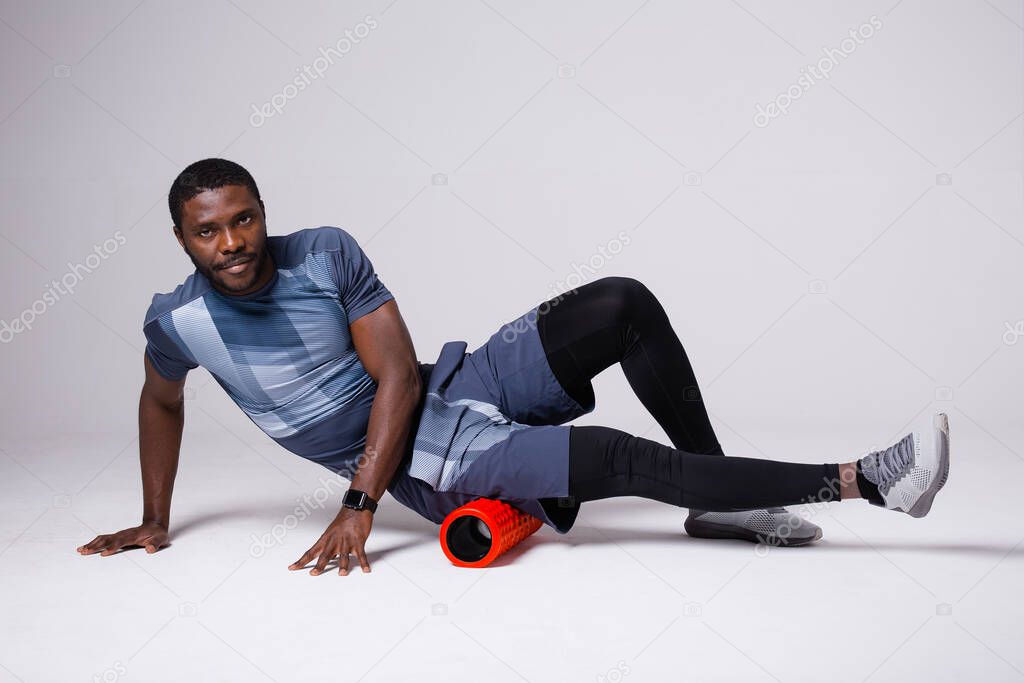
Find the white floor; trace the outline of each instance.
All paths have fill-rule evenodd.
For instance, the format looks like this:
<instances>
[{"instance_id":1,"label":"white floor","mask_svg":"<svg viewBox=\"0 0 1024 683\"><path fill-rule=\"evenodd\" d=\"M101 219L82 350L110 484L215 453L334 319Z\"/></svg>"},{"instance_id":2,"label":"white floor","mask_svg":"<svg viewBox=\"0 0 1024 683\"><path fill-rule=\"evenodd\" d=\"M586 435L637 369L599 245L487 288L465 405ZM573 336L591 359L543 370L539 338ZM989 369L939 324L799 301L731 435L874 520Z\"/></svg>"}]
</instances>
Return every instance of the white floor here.
<instances>
[{"instance_id":1,"label":"white floor","mask_svg":"<svg viewBox=\"0 0 1024 683\"><path fill-rule=\"evenodd\" d=\"M484 570L455 568L437 546L437 527L385 497L368 544L373 572L314 577L285 569L312 544L335 514L339 483L323 484L320 469L266 442L253 444L186 435L173 506L173 545L152 556L136 550L109 557L80 557L74 548L94 535L137 523L140 506L136 441L130 436L53 436L31 443L3 443L0 465L0 681L407 681L416 676L455 681L809 681L1024 680L1024 543L1024 528L1016 502L1024 466L1018 441L999 443L959 421L950 480L927 519L915 520L852 500L812 512L826 534L814 547L764 550L746 542L697 540L681 534L682 510L637 498L587 503L573 532L562 537L546 526L496 565ZM292 524L297 506L313 513L277 540L253 541ZM324 507L301 500L318 492L335 492Z\"/></svg>"}]
</instances>

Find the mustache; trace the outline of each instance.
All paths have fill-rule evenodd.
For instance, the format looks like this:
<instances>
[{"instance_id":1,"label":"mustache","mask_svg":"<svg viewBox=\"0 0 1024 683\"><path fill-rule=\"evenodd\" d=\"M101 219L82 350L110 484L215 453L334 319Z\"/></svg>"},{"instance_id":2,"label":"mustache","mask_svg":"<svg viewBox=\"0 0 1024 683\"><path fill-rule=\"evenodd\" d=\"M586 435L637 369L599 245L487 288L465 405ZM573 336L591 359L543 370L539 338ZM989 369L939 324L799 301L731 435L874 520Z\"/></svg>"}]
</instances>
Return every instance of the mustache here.
<instances>
[{"instance_id":1,"label":"mustache","mask_svg":"<svg viewBox=\"0 0 1024 683\"><path fill-rule=\"evenodd\" d=\"M224 264L218 265L216 269L224 269L254 260L257 256L254 254L250 254L243 257L240 257L233 260Z\"/></svg>"}]
</instances>

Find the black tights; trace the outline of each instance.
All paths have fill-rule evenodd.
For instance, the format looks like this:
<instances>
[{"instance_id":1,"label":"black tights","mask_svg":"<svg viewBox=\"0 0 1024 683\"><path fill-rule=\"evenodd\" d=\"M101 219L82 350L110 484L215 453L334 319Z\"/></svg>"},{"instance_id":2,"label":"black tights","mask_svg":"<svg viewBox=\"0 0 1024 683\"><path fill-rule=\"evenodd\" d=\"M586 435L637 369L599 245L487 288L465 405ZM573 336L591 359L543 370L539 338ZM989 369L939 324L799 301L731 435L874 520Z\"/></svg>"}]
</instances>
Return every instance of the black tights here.
<instances>
[{"instance_id":1,"label":"black tights","mask_svg":"<svg viewBox=\"0 0 1024 683\"><path fill-rule=\"evenodd\" d=\"M570 435L569 500L541 499L547 509L573 507L585 501L618 496L641 496L683 507L705 510L744 510L839 499L839 463L805 464L741 457L725 457L709 420L691 364L661 304L645 285L629 277L604 277L542 304L537 320L540 338L553 373L568 394L584 407L594 406L592 377L618 362L634 392L668 436L675 448L609 427L572 425Z\"/></svg>"},{"instance_id":2,"label":"black tights","mask_svg":"<svg viewBox=\"0 0 1024 683\"><path fill-rule=\"evenodd\" d=\"M602 426L572 426L570 433L570 471L569 494L577 503L616 496L640 496L683 507L701 510L730 511L839 500L839 472L837 463L807 464L743 457L690 453L616 429Z\"/></svg>"}]
</instances>

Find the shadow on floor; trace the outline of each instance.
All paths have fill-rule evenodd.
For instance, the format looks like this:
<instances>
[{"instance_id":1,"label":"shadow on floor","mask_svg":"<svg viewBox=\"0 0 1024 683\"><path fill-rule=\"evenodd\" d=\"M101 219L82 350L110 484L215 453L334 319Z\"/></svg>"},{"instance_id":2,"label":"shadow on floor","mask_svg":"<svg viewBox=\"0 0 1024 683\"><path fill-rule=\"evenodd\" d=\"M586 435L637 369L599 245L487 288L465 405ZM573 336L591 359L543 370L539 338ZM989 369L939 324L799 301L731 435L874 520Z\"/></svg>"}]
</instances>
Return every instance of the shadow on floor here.
<instances>
[{"instance_id":1,"label":"shadow on floor","mask_svg":"<svg viewBox=\"0 0 1024 683\"><path fill-rule=\"evenodd\" d=\"M747 553L753 544L741 539L703 539L688 536L680 527L679 531L596 526L577 523L568 534L560 534L545 526L487 567L498 568L511 564L535 547L552 543L571 546L604 545L623 543L685 543L690 549L705 546L717 548L733 547ZM798 547L777 549L788 552L830 551L859 552L893 551L985 555L1001 558L1005 556L1024 557L1024 544L916 542L909 538L905 541L833 541L826 538L815 543ZM411 533L415 537L383 548L377 547L367 555L371 562L398 551L423 545L436 545L440 553L438 534L441 528L398 504L381 507L375 515L374 528ZM217 512L180 516L171 534L171 541L225 520L240 519L264 521L268 527L278 524L295 509L294 501L289 500L284 505L226 509ZM326 507L314 511L302 523L323 530L336 515L336 511Z\"/></svg>"}]
</instances>

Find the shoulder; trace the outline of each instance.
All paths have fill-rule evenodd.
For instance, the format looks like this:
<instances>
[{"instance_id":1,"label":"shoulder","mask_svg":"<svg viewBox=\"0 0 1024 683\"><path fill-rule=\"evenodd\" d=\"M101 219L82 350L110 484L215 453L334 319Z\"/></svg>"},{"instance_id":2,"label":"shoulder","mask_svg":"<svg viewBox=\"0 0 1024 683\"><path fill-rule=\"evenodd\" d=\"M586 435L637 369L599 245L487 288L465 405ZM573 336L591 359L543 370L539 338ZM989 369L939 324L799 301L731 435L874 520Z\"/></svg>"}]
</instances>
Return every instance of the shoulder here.
<instances>
[{"instance_id":1,"label":"shoulder","mask_svg":"<svg viewBox=\"0 0 1024 683\"><path fill-rule=\"evenodd\" d=\"M210 288L209 282L196 271L191 274L180 284L175 287L173 291L164 293L154 293L144 319L144 327L162 316L203 296Z\"/></svg>"},{"instance_id":2,"label":"shoulder","mask_svg":"<svg viewBox=\"0 0 1024 683\"><path fill-rule=\"evenodd\" d=\"M353 236L347 231L342 228L334 226L320 226L313 228L305 228L286 235L267 238L273 241L281 260L285 266L300 262L308 255L326 252L335 252L346 257L354 257L359 250L359 245Z\"/></svg>"}]
</instances>

